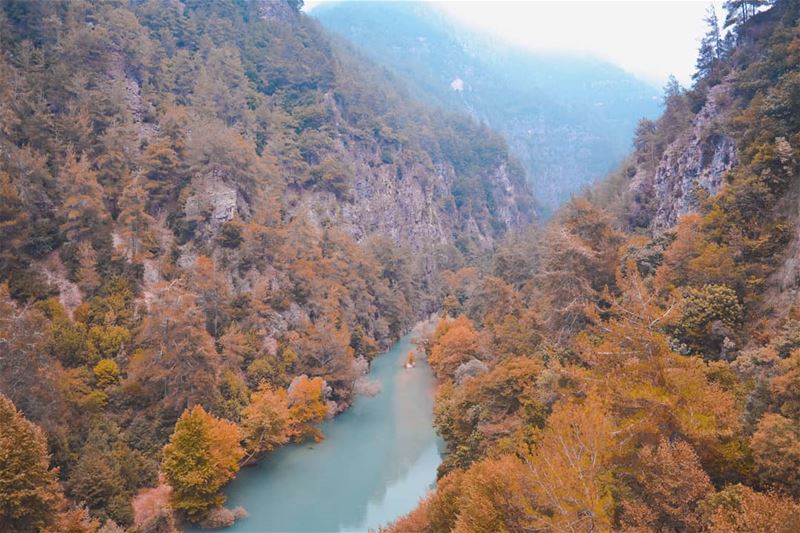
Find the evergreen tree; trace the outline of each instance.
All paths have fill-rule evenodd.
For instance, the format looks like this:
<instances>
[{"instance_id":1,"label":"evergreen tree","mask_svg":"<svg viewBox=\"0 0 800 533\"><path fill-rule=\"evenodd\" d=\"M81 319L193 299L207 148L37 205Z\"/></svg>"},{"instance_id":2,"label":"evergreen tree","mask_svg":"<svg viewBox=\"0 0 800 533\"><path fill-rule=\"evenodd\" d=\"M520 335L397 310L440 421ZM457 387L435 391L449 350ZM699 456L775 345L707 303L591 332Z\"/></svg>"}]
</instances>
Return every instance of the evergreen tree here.
<instances>
[{"instance_id":1,"label":"evergreen tree","mask_svg":"<svg viewBox=\"0 0 800 533\"><path fill-rule=\"evenodd\" d=\"M74 151L68 149L65 161L57 178L57 182L63 195L63 202L59 214L64 220L61 227L68 240L77 241L89 236L98 223L107 219L103 203L103 190L97 180L96 173L90 169L88 157L83 156L79 157Z\"/></svg>"},{"instance_id":2,"label":"evergreen tree","mask_svg":"<svg viewBox=\"0 0 800 533\"><path fill-rule=\"evenodd\" d=\"M157 286L148 314L143 321L135 342L142 350L132 359L127 378L133 383L138 383L144 388L143 393L150 401L159 402L163 408L174 409L176 414L182 409L196 403L211 405L216 397L216 389L219 366L219 357L214 347L213 341L206 331L202 312L195 303L196 297L176 284Z\"/></svg>"},{"instance_id":3,"label":"evergreen tree","mask_svg":"<svg viewBox=\"0 0 800 533\"><path fill-rule=\"evenodd\" d=\"M727 28L731 27L736 28L747 22L751 17L757 13L760 8L767 6L771 4L771 0L726 0L724 7L727 14L724 27Z\"/></svg>"},{"instance_id":4,"label":"evergreen tree","mask_svg":"<svg viewBox=\"0 0 800 533\"><path fill-rule=\"evenodd\" d=\"M88 293L92 293L100 286L102 281L97 271L97 257L92 245L88 241L80 242L78 249L78 256L79 266L77 274L79 285L81 289Z\"/></svg>"},{"instance_id":5,"label":"evergreen tree","mask_svg":"<svg viewBox=\"0 0 800 533\"><path fill-rule=\"evenodd\" d=\"M671 99L678 97L683 93L683 89L675 76L671 74L668 79L667 83L664 87L664 95L663 97L666 104L668 105Z\"/></svg>"},{"instance_id":6,"label":"evergreen tree","mask_svg":"<svg viewBox=\"0 0 800 533\"><path fill-rule=\"evenodd\" d=\"M697 81L702 79L709 75L713 68L721 57L723 52L723 42L720 31L718 20L714 6L710 5L707 10L705 21L708 27L707 32L701 41L696 66L696 71L692 78Z\"/></svg>"},{"instance_id":7,"label":"evergreen tree","mask_svg":"<svg viewBox=\"0 0 800 533\"><path fill-rule=\"evenodd\" d=\"M158 249L158 240L153 231L156 224L155 219L146 212L147 194L137 175L128 181L123 190L122 196L119 202L120 212L117 220L121 224L120 232L124 240L123 245L126 256L133 260L137 260L142 254L147 255Z\"/></svg>"}]
</instances>

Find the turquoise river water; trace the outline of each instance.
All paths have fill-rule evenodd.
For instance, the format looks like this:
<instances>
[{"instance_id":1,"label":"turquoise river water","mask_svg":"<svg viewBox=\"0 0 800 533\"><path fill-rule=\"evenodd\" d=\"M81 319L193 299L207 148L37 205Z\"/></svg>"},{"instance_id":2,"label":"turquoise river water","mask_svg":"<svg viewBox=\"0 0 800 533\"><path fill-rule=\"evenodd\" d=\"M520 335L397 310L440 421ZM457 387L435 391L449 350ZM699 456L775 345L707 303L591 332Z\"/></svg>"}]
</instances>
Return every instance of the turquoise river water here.
<instances>
[{"instance_id":1,"label":"turquoise river water","mask_svg":"<svg viewBox=\"0 0 800 533\"><path fill-rule=\"evenodd\" d=\"M391 349L373 361L369 378L381 381L382 392L374 397L358 397L347 411L321 425L325 440L317 444L283 447L256 466L242 469L227 491L227 507L243 506L249 515L224 532L356 532L376 530L413 509L435 481L436 469L441 459L442 444L432 426L433 378L426 361L418 355L416 368L405 369L403 365L407 353L414 348L410 334L399 340Z\"/></svg>"}]
</instances>

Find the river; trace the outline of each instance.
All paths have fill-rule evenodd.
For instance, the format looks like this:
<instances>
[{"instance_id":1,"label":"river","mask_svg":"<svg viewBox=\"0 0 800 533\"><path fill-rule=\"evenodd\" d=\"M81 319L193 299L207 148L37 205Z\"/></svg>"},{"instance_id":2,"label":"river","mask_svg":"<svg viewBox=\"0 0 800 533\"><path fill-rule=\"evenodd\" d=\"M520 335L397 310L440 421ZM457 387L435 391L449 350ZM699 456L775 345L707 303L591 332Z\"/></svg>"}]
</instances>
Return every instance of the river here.
<instances>
[{"instance_id":1,"label":"river","mask_svg":"<svg viewBox=\"0 0 800 533\"><path fill-rule=\"evenodd\" d=\"M416 368L403 369L406 354L413 349L413 333L403 337L388 351L373 361L370 377L381 382L382 392L374 397L358 397L347 411L321 425L326 439L319 444L291 445L281 448L256 466L242 469L227 491L227 508L243 506L250 515L224 531L251 532L345 532L365 531L383 526L413 509L433 484L443 445L432 427L432 413L434 381L426 361L418 354Z\"/></svg>"}]
</instances>

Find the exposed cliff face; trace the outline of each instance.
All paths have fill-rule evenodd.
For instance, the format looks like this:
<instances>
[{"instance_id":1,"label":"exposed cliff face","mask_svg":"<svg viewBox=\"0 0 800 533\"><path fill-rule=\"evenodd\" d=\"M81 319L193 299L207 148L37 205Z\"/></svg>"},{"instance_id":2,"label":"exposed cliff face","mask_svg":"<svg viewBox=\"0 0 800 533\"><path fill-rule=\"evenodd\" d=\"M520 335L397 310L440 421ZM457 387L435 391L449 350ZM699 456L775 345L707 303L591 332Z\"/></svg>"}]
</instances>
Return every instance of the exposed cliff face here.
<instances>
[{"instance_id":1,"label":"exposed cliff face","mask_svg":"<svg viewBox=\"0 0 800 533\"><path fill-rule=\"evenodd\" d=\"M710 195L718 194L725 175L738 163L735 141L720 126L729 119L732 108L732 87L730 81L725 81L709 89L705 103L700 110L691 120L691 124L680 132L675 140L665 148L655 168L643 161L635 167L630 189L640 219L649 220L649 227L657 233L673 226L681 215L691 212L697 207L698 186Z\"/></svg>"},{"instance_id":2,"label":"exposed cliff face","mask_svg":"<svg viewBox=\"0 0 800 533\"><path fill-rule=\"evenodd\" d=\"M310 221L320 227L336 227L360 242L372 236L385 236L416 251L467 241L486 249L507 230L521 227L536 218L533 198L521 167L511 160L502 139L488 131L491 153L483 153L477 124L465 127L463 121L455 126L431 110L408 101L396 80L386 83L385 74L340 44L327 42L329 38L287 2L264 1L254 4L256 14L275 32L307 31L315 43L304 48L318 54L313 60L320 62L312 72L298 58L297 65L276 68L267 75L267 84L284 77L293 84L267 90L271 106L314 114L315 123L290 141L305 161L298 167L296 160L285 166L279 154L276 169L286 184L283 194L283 217L289 220L301 212L313 213ZM214 238L223 223L238 217L248 221L254 210L233 175L193 176L193 193L182 206L186 219L198 221L205 237ZM384 116L370 117L374 122L365 126L362 107L377 95L386 98ZM265 153L284 149L276 146L286 141L280 132L281 141L266 140ZM375 94L347 93L353 84L362 86ZM467 169L457 168L464 158L477 161ZM458 139L441 140L441 130ZM363 79L349 70L355 68L366 73ZM458 145L455 155L447 152L449 145ZM418 115L416 124L403 114ZM295 81L293 67L302 72Z\"/></svg>"},{"instance_id":3,"label":"exposed cliff face","mask_svg":"<svg viewBox=\"0 0 800 533\"><path fill-rule=\"evenodd\" d=\"M400 153L390 162L384 162L379 145L373 140L361 141L349 139L342 143L340 153L352 172L352 185L345 197L324 190L290 189L287 193L287 204L296 206L292 211L308 208L315 213L320 224L326 226L333 225L345 231L358 241L377 235L389 237L396 243L408 243L414 251L418 251L446 244L453 244L460 238L469 237L485 248L507 230L521 227L533 220L532 197L524 181L510 172L506 163L502 163L481 175L480 180L483 190L469 191L475 204L459 208L453 191L457 176L452 164L445 160L420 159L415 155Z\"/></svg>"}]
</instances>

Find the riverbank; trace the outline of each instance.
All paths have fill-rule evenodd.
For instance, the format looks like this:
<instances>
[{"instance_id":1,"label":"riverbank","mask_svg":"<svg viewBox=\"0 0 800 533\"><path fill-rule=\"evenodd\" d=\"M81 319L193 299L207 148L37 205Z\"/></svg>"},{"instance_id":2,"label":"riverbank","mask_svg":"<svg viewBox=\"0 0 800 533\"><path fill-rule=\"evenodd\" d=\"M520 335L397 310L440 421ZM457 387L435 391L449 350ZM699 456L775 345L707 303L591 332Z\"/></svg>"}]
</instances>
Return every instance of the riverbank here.
<instances>
[{"instance_id":1,"label":"riverbank","mask_svg":"<svg viewBox=\"0 0 800 533\"><path fill-rule=\"evenodd\" d=\"M369 377L380 383L382 391L374 397L357 397L348 410L323 423L320 428L327 437L320 443L285 446L264 459L260 464L243 470L227 489L227 508L244 507L249 515L224 531L327 531L365 531L385 525L413 509L434 483L443 445L433 429L433 398L435 383L424 353L417 351L417 365L410 369L403 368L408 351L416 350L413 341L430 321L419 324L389 350L374 360Z\"/></svg>"}]
</instances>

